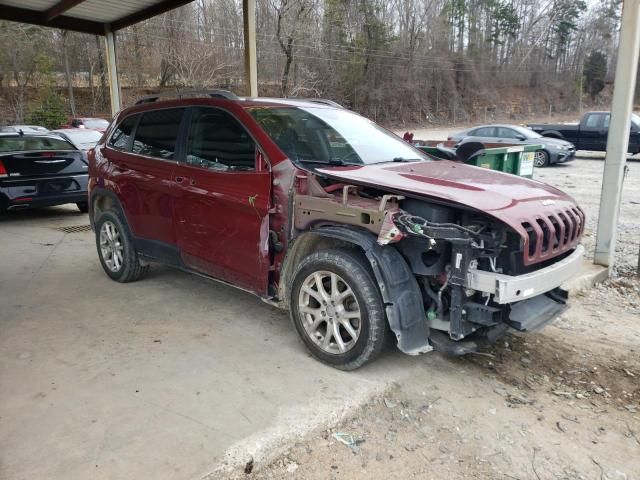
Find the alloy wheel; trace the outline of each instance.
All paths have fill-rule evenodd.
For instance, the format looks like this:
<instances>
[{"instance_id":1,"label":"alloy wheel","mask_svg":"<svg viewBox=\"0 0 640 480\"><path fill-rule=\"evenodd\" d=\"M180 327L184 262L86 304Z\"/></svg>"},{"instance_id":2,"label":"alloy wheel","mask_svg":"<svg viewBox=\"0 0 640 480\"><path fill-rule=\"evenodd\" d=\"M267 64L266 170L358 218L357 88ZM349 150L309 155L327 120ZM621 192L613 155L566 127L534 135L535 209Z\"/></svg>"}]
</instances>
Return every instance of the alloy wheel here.
<instances>
[{"instance_id":1,"label":"alloy wheel","mask_svg":"<svg viewBox=\"0 0 640 480\"><path fill-rule=\"evenodd\" d=\"M546 165L547 161L547 153L544 151L540 150L535 152L535 156L534 163L536 167L542 167Z\"/></svg>"},{"instance_id":2,"label":"alloy wheel","mask_svg":"<svg viewBox=\"0 0 640 480\"><path fill-rule=\"evenodd\" d=\"M105 221L101 227L99 237L100 251L105 264L113 273L117 272L122 268L124 261L124 248L120 232L114 223L110 221Z\"/></svg>"},{"instance_id":3,"label":"alloy wheel","mask_svg":"<svg viewBox=\"0 0 640 480\"><path fill-rule=\"evenodd\" d=\"M361 312L354 292L344 279L335 273L328 271L316 271L309 275L304 281L300 290L298 301L298 308L305 331L309 338L325 352L333 354L342 354L352 349L355 345L360 334L362 325Z\"/></svg>"}]
</instances>

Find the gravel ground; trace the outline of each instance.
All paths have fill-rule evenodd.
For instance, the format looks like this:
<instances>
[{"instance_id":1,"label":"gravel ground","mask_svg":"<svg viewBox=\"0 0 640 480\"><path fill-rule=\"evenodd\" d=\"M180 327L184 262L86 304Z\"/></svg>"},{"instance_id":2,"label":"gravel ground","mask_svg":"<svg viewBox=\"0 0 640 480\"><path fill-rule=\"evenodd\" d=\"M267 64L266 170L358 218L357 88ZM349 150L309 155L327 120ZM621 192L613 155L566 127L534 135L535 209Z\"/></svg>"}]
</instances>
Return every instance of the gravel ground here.
<instances>
[{"instance_id":1,"label":"gravel ground","mask_svg":"<svg viewBox=\"0 0 640 480\"><path fill-rule=\"evenodd\" d=\"M316 431L301 440L269 465L236 473L233 478L268 479L373 479L404 478L437 479L580 479L623 480L640 479L640 278L635 276L640 240L640 162L629 162L620 214L615 277L570 299L570 309L558 321L539 332L510 335L490 350L462 358L447 358L435 353L413 371L409 378L370 402L351 417L332 428ZM593 255L603 161L588 154L567 165L536 170L535 178L569 192L587 212L585 243L589 257Z\"/></svg>"}]
</instances>

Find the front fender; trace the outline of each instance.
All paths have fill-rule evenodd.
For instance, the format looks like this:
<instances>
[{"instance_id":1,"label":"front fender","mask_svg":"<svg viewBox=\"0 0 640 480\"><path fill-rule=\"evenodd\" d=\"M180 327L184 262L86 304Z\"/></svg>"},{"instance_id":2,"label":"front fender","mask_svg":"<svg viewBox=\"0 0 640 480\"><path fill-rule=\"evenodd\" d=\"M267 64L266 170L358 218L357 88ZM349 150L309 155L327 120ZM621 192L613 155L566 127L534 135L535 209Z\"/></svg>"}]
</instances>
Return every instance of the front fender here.
<instances>
[{"instance_id":1,"label":"front fender","mask_svg":"<svg viewBox=\"0 0 640 480\"><path fill-rule=\"evenodd\" d=\"M338 226L327 226L312 230L312 233L354 244L362 249L370 263L383 299L388 322L391 329L396 336L398 348L406 354L415 355L432 351L429 341L429 328L427 324L422 295L418 283L409 266L399 252L392 246L380 246L377 242L375 236L366 230L352 227Z\"/></svg>"}]
</instances>

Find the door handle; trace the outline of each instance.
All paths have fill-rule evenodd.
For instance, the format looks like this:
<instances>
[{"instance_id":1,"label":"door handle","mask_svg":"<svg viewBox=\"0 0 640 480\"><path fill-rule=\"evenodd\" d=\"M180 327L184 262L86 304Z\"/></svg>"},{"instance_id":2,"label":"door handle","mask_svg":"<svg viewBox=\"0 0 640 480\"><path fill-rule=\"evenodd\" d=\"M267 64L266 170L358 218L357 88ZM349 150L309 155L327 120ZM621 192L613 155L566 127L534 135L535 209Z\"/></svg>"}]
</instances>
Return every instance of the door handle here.
<instances>
[{"instance_id":1,"label":"door handle","mask_svg":"<svg viewBox=\"0 0 640 480\"><path fill-rule=\"evenodd\" d=\"M175 182L178 183L182 183L184 181L184 177L180 176L176 176L174 179Z\"/></svg>"}]
</instances>

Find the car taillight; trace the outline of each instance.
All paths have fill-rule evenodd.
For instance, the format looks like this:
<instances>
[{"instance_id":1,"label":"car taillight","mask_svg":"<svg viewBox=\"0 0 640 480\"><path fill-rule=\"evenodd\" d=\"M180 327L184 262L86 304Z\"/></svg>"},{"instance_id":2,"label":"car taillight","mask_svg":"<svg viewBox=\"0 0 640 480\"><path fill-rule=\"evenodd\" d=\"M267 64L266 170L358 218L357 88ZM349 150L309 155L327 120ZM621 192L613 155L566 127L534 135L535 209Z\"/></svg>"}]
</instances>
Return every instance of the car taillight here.
<instances>
[{"instance_id":1,"label":"car taillight","mask_svg":"<svg viewBox=\"0 0 640 480\"><path fill-rule=\"evenodd\" d=\"M6 169L1 160L0 163L0 178L4 177L8 177L8 174Z\"/></svg>"}]
</instances>

